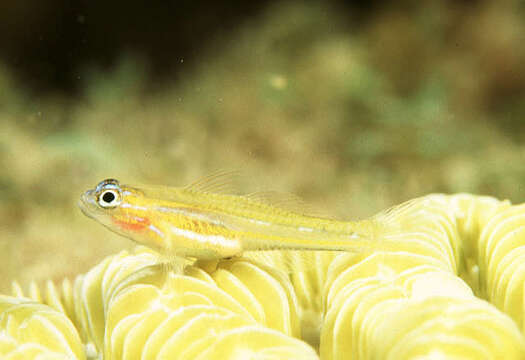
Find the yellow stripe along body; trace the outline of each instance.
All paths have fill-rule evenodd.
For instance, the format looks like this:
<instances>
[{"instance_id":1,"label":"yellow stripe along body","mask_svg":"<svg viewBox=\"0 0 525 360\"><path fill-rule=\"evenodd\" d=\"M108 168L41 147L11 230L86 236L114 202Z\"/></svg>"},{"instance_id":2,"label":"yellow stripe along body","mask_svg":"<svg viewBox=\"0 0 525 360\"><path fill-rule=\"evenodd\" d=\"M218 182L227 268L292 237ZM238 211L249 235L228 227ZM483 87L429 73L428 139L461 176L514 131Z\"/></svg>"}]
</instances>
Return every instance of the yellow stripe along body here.
<instances>
[{"instance_id":1,"label":"yellow stripe along body","mask_svg":"<svg viewBox=\"0 0 525 360\"><path fill-rule=\"evenodd\" d=\"M222 258L238 255L245 251L286 249L291 250L344 250L349 251L377 247L376 235L378 224L372 220L365 220L357 222L342 221L305 215L272 205L262 200L244 196L213 193L184 188L150 187L139 188L122 185L115 180L106 180L98 185L96 189L88 191L83 197L80 205L85 214L97 220L112 230L137 242L168 254L201 258ZM105 208L100 207L101 196L108 191L113 191L118 198L117 205Z\"/></svg>"}]
</instances>

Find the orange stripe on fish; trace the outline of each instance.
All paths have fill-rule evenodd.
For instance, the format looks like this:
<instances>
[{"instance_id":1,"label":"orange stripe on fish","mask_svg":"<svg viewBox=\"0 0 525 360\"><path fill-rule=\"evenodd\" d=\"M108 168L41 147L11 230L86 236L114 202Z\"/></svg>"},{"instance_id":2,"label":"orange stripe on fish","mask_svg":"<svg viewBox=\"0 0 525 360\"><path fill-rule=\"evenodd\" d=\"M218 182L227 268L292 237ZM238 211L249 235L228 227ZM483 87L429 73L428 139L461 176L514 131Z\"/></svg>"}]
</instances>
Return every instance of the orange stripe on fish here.
<instances>
[{"instance_id":1,"label":"orange stripe on fish","mask_svg":"<svg viewBox=\"0 0 525 360\"><path fill-rule=\"evenodd\" d=\"M151 224L150 220L148 218L136 217L131 217L124 219L126 220L121 220L115 217L114 216L113 221L113 222L122 229L124 230L139 231L143 230Z\"/></svg>"}]
</instances>

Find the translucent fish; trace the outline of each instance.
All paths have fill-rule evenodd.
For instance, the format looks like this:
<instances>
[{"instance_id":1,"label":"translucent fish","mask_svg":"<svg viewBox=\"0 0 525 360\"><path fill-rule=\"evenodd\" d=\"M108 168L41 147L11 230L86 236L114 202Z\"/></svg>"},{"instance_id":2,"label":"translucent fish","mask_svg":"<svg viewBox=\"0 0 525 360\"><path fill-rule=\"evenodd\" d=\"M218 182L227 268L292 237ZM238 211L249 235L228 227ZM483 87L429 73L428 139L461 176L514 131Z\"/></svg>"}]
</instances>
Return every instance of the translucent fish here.
<instances>
[{"instance_id":1,"label":"translucent fish","mask_svg":"<svg viewBox=\"0 0 525 360\"><path fill-rule=\"evenodd\" d=\"M101 181L94 189L86 191L82 196L79 205L83 212L115 232L169 256L190 257L200 259L218 259L241 255L246 251L279 250L309 250L358 251L362 249L386 248L388 244L382 242L380 236L385 222L380 223L375 219L359 221L342 221L311 214L307 211L301 211L300 202L293 196L278 197L274 192L262 192L245 195L234 195L220 192L228 182L225 178L231 173L223 172L208 177L185 187L143 186L139 187L124 185L114 178Z\"/></svg>"}]
</instances>

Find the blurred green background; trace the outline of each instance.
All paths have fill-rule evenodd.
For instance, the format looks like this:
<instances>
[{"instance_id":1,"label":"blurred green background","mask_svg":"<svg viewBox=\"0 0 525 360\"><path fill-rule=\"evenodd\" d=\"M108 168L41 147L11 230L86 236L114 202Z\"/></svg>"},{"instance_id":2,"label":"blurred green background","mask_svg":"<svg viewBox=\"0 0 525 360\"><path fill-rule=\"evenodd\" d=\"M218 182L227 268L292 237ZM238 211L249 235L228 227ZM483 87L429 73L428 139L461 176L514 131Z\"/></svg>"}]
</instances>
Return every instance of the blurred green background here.
<instances>
[{"instance_id":1,"label":"blurred green background","mask_svg":"<svg viewBox=\"0 0 525 360\"><path fill-rule=\"evenodd\" d=\"M239 188L246 191L273 190L296 193L320 210L348 219L367 216L399 202L433 192L470 192L505 198L517 203L525 201L525 2L518 0L488 1L436 1L316 2L202 3L198 6L185 1L147 4L117 2L106 9L82 2L65 6L70 2L50 1L47 6L18 2L1 4L0 71L0 292L8 291L11 281L58 280L87 270L105 256L131 246L131 242L112 233L82 215L75 205L81 192L112 176L126 183L182 185L220 169L238 169L245 175Z\"/></svg>"}]
</instances>

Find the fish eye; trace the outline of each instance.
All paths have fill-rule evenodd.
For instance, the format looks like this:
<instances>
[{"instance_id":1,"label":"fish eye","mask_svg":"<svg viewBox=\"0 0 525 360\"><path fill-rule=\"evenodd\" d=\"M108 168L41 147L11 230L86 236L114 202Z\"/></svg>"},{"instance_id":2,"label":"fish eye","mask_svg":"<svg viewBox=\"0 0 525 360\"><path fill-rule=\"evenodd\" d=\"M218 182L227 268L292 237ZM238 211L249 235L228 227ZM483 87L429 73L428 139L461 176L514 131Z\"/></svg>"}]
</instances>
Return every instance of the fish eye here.
<instances>
[{"instance_id":1,"label":"fish eye","mask_svg":"<svg viewBox=\"0 0 525 360\"><path fill-rule=\"evenodd\" d=\"M119 192L115 189L107 189L102 192L98 197L98 203L101 207L106 208L112 208L118 206L120 202L120 196Z\"/></svg>"}]
</instances>

